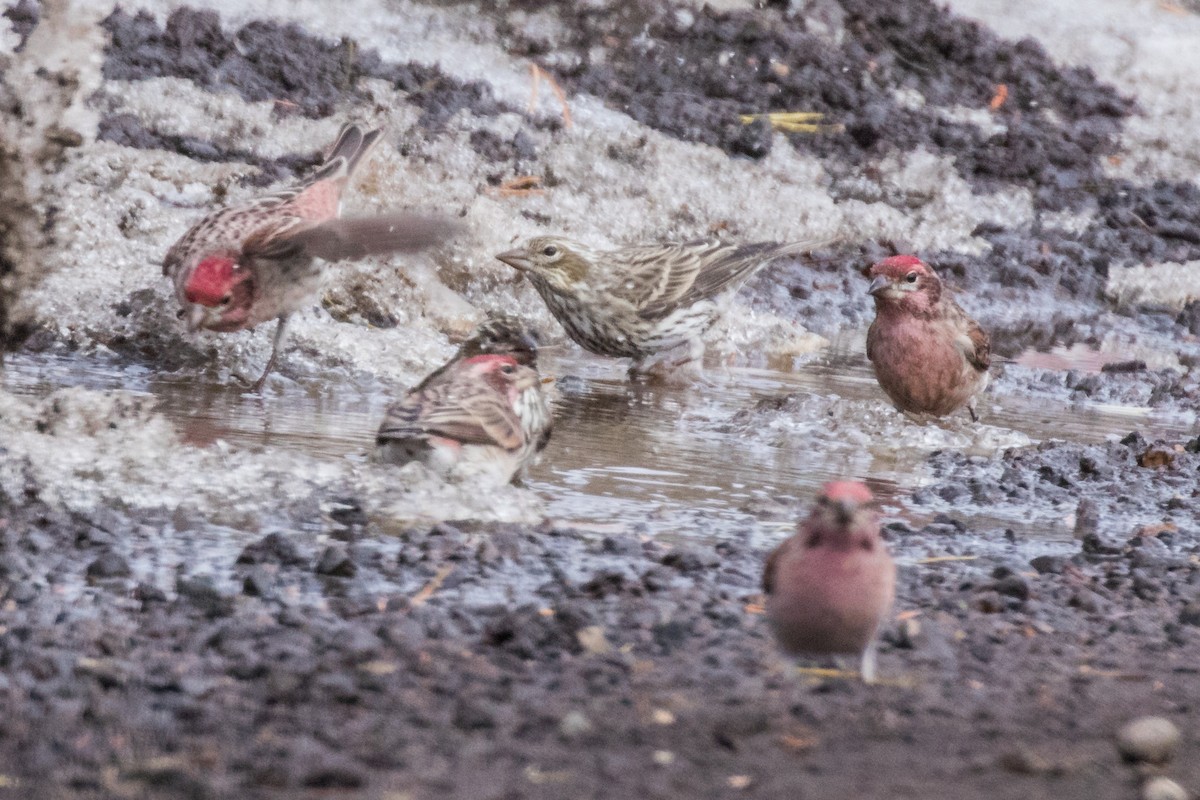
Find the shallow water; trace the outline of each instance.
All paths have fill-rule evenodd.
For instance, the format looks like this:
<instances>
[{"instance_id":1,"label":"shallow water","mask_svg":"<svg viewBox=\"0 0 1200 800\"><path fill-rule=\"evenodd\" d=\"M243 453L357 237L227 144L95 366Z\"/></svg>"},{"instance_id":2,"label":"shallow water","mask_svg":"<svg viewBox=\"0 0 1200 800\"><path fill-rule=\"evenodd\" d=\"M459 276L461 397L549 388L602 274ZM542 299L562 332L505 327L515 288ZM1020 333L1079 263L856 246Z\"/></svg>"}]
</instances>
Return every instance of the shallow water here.
<instances>
[{"instance_id":1,"label":"shallow water","mask_svg":"<svg viewBox=\"0 0 1200 800\"><path fill-rule=\"evenodd\" d=\"M547 374L558 375L561 395L554 436L540 464L530 471L529 487L545 501L550 518L595 532L632 529L655 535L712 538L777 538L802 503L826 480L851 476L869 481L890 514L921 522L923 511L904 507L903 498L931 477L924 463L929 452L951 446L984 456L1004 447L1052 439L1097 442L1138 428L1151 437L1184 434L1193 421L1136 408L1060 404L990 393L981 405L983 424L976 427L963 418L921 425L898 414L885 404L862 355L836 343L822 357L789 371L710 367L703 381L686 387L628 383L621 363L577 355L544 358ZM238 447L291 450L326 459L365 459L388 397L384 392L354 385L318 391L279 381L261 398L209 379L158 374L146 366L124 364L112 358L18 354L6 362L0 385L17 395L40 396L67 385L100 390L120 389L156 396L160 410L175 422L186 442L205 447L220 439ZM1064 519L975 519L980 528L1007 526L1043 539L1070 536ZM761 401L791 394L816 409L817 417L771 410L734 417Z\"/></svg>"}]
</instances>

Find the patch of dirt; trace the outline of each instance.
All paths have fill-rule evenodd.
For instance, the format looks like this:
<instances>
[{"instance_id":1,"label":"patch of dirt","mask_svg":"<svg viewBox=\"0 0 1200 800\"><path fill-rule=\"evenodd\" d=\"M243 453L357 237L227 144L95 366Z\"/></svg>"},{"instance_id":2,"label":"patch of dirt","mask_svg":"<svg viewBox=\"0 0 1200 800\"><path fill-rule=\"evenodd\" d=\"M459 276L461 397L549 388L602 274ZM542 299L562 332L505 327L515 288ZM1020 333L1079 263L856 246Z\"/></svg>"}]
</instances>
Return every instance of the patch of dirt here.
<instances>
[{"instance_id":1,"label":"patch of dirt","mask_svg":"<svg viewBox=\"0 0 1200 800\"><path fill-rule=\"evenodd\" d=\"M256 20L233 32L224 31L218 13L183 7L173 12L162 27L146 11L132 15L118 8L103 23L112 38L102 70L106 79L131 81L157 77L182 78L214 91L234 91L248 101L278 101L278 114L301 113L310 117L328 117L347 105L368 100L358 83L362 78L379 78L406 93L407 101L423 109L416 125L424 131L437 131L464 108L483 118L516 110L496 101L490 85L452 79L434 65L386 63L374 49L362 48L349 38L334 42L314 36L295 25ZM267 162L246 152L188 136L178 136L147 129L129 114L106 115L101 124L101 138L131 147L167 149L203 161L244 161L263 168L252 184L264 186L307 169L318 155L293 155ZM479 131L469 139L472 147L492 161L536 160L536 150L528 136L520 132L505 141L487 131ZM548 118L530 121L536 127L557 128L562 121Z\"/></svg>"},{"instance_id":2,"label":"patch of dirt","mask_svg":"<svg viewBox=\"0 0 1200 800\"><path fill-rule=\"evenodd\" d=\"M126 113L104 115L100 121L97 139L125 146L140 149L160 149L181 154L198 161L223 163L232 162L244 162L258 167L260 171L246 179L245 183L254 186L268 186L307 172L322 162L323 153L317 150L307 154L291 154L273 159L263 158L245 149L224 147L192 136L161 133L146 126L134 115Z\"/></svg>"},{"instance_id":3,"label":"patch of dirt","mask_svg":"<svg viewBox=\"0 0 1200 800\"><path fill-rule=\"evenodd\" d=\"M1080 184L1100 178L1099 158L1115 152L1122 119L1133 110L1133 102L1097 80L1089 69L1058 68L1035 41L1010 42L925 0L883 5L862 0L831 0L806 5L803 14L763 11L726 11L650 2L581 4L524 3L501 31L509 51L539 59L574 92L588 92L645 124L682 139L716 145L733 155L763 157L773 145L767 124L742 125L739 115L780 111L819 112L845 128L845 135L791 134L792 146L856 166L894 149L921 149L955 155L958 170L975 183L1029 181L1055 203L1071 192L1078 203ZM976 125L948 120L940 111L958 106L986 110L1003 84L1007 100L993 110L994 120L1007 128L1005 133L988 139ZM555 15L566 33L549 42L538 27L521 24L531 9ZM926 98L921 108L906 107L897 100L897 90L915 90Z\"/></svg>"},{"instance_id":4,"label":"patch of dirt","mask_svg":"<svg viewBox=\"0 0 1200 800\"><path fill-rule=\"evenodd\" d=\"M9 781L45 797L293 797L304 791L414 792L419 797L712 797L742 786L752 798L854 792L863 798L937 794L952 779L956 795L1022 798L1050 790L1061 798L1125 798L1134 778L1112 747L1111 734L1127 717L1163 713L1189 732L1200 640L1191 606L1200 574L1177 537L1153 536L1158 561L1136 555L1149 544L1027 562L1017 554L902 569L899 610L917 614L917 627L889 628L881 656L882 676L907 685L874 687L839 679L804 680L778 659L761 616L752 613L764 552L736 544L677 545L620 534L598 539L567 530L449 524L388 534L357 510L353 497L329 498L330 514L284 521L286 532L260 536L226 562L179 566L174 579L152 565L172 563L158 530L181 520L61 514L31 496L0 500L5 523L0 529L0 663L5 664L0 759ZM964 544L984 535L943 518L918 531L892 524L893 547L909 562L921 554L971 551ZM1200 761L1184 758L1170 773L1184 782L1200 780Z\"/></svg>"}]
</instances>

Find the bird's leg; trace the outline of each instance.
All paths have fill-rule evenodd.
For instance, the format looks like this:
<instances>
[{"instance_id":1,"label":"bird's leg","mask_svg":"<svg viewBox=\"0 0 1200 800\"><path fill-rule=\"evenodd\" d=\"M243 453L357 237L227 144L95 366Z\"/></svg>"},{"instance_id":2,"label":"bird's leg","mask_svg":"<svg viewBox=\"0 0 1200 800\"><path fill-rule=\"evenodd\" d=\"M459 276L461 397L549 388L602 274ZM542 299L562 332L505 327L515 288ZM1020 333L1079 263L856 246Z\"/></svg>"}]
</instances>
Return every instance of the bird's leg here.
<instances>
[{"instance_id":1,"label":"bird's leg","mask_svg":"<svg viewBox=\"0 0 1200 800\"><path fill-rule=\"evenodd\" d=\"M967 405L967 409L973 422L978 422L979 418L976 412L974 398Z\"/></svg>"},{"instance_id":2,"label":"bird's leg","mask_svg":"<svg viewBox=\"0 0 1200 800\"><path fill-rule=\"evenodd\" d=\"M669 368L676 369L689 364L695 364L699 367L702 366L703 358L706 348L704 341L698 336L687 341L687 354L679 360L670 362Z\"/></svg>"},{"instance_id":3,"label":"bird's leg","mask_svg":"<svg viewBox=\"0 0 1200 800\"><path fill-rule=\"evenodd\" d=\"M871 684L875 683L876 679L876 669L877 639L873 637L864 650L862 655L860 671L861 676L864 683Z\"/></svg>"},{"instance_id":4,"label":"bird's leg","mask_svg":"<svg viewBox=\"0 0 1200 800\"><path fill-rule=\"evenodd\" d=\"M266 379L275 367L279 353L285 341L288 316L284 315L279 317L273 337L272 351L264 370L260 377L251 387L251 392L260 393Z\"/></svg>"}]
</instances>

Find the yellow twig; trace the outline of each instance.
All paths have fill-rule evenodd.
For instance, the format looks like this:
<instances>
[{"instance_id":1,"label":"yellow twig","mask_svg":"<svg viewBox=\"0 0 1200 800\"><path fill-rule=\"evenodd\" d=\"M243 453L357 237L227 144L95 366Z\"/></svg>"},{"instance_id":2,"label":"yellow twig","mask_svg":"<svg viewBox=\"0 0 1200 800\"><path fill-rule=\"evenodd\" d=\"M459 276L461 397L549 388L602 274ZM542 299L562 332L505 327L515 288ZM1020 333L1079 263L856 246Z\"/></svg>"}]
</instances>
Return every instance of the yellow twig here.
<instances>
[{"instance_id":1,"label":"yellow twig","mask_svg":"<svg viewBox=\"0 0 1200 800\"><path fill-rule=\"evenodd\" d=\"M557 98L561 106L561 112L565 128L573 127L573 122L566 95L564 91L554 77L535 64L530 64L532 80L531 95L528 108L529 112L535 111L541 80L545 80Z\"/></svg>"},{"instance_id":2,"label":"yellow twig","mask_svg":"<svg viewBox=\"0 0 1200 800\"><path fill-rule=\"evenodd\" d=\"M938 556L918 560L914 563L918 565L923 565L950 562L960 562L977 560L979 556Z\"/></svg>"},{"instance_id":3,"label":"yellow twig","mask_svg":"<svg viewBox=\"0 0 1200 800\"><path fill-rule=\"evenodd\" d=\"M861 680L859 671L829 668L795 667L796 672L801 675L812 678L827 678L851 680ZM912 679L905 678L903 679L876 679L873 685L906 688L910 688L916 685Z\"/></svg>"},{"instance_id":4,"label":"yellow twig","mask_svg":"<svg viewBox=\"0 0 1200 800\"><path fill-rule=\"evenodd\" d=\"M837 123L826 124L821 122L825 116L822 112L773 112L765 114L748 114L739 116L740 121L744 124L750 124L761 119L766 119L774 130L789 133L844 133L844 125Z\"/></svg>"},{"instance_id":5,"label":"yellow twig","mask_svg":"<svg viewBox=\"0 0 1200 800\"><path fill-rule=\"evenodd\" d=\"M506 181L497 187L488 189L488 193L494 194L503 197L530 196L544 194L545 190L541 186L541 177L532 175L518 176Z\"/></svg>"},{"instance_id":6,"label":"yellow twig","mask_svg":"<svg viewBox=\"0 0 1200 800\"><path fill-rule=\"evenodd\" d=\"M430 597L438 591L450 573L454 570L455 566L448 563L442 565L431 579L413 596L410 602L410 607L419 607L428 601Z\"/></svg>"}]
</instances>

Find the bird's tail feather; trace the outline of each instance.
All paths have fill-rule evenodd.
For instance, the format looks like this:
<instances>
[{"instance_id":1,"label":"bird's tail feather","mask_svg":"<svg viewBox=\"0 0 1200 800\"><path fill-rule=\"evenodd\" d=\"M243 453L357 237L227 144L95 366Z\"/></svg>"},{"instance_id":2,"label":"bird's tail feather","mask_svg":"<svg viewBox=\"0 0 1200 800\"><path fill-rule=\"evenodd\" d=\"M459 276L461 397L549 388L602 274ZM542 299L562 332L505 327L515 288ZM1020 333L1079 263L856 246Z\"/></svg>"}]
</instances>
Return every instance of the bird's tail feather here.
<instances>
[{"instance_id":1,"label":"bird's tail feather","mask_svg":"<svg viewBox=\"0 0 1200 800\"><path fill-rule=\"evenodd\" d=\"M349 178L383 135L383 129L376 129L365 132L357 123L347 123L342 128L337 137L327 151L324 163L305 183L310 184L319 180L334 178Z\"/></svg>"}]
</instances>

